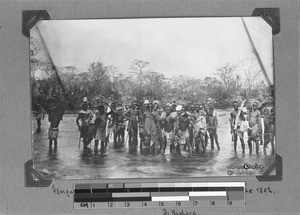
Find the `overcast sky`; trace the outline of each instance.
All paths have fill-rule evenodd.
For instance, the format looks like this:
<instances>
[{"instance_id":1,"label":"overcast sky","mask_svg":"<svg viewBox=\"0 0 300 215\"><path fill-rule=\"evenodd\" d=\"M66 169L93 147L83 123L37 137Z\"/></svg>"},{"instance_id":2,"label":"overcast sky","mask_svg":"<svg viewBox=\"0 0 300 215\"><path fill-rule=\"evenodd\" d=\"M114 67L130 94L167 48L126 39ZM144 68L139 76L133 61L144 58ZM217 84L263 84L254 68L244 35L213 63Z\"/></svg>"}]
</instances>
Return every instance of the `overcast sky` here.
<instances>
[{"instance_id":1,"label":"overcast sky","mask_svg":"<svg viewBox=\"0 0 300 215\"><path fill-rule=\"evenodd\" d=\"M229 62L233 64L255 58L241 18L163 18L141 19L109 19L87 20L60 20L40 21L31 31L31 35L38 48L44 50L39 36L43 37L55 65L59 67L68 66L74 66L82 72L86 72L90 63L101 61L107 66L112 65L118 68L118 70L124 73L128 72L129 66L134 59L144 60L150 62L149 68L168 77L175 75L187 75L193 77L202 78L213 75L218 67ZM272 29L261 17L248 17L244 19L256 48L271 80L273 83ZM42 59L46 53L42 51L39 55ZM41 36L36 32L38 26Z\"/></svg>"}]
</instances>

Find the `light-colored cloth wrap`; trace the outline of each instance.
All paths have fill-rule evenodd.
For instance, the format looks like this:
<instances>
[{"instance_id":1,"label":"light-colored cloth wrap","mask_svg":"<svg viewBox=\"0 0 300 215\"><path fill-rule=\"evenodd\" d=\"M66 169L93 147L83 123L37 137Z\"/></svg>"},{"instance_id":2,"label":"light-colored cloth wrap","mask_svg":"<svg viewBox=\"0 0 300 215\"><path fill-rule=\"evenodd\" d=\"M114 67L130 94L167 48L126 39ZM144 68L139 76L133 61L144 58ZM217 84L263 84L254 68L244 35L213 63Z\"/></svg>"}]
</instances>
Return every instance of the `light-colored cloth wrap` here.
<instances>
[{"instance_id":1,"label":"light-colored cloth wrap","mask_svg":"<svg viewBox=\"0 0 300 215\"><path fill-rule=\"evenodd\" d=\"M174 139L174 131L168 132L167 132L164 130L162 130L162 136L165 137L166 137L167 142L166 143L167 147L169 145L172 139Z\"/></svg>"},{"instance_id":2,"label":"light-colored cloth wrap","mask_svg":"<svg viewBox=\"0 0 300 215\"><path fill-rule=\"evenodd\" d=\"M185 140L187 139L185 138L189 138L189 132L187 128L185 131L183 131L179 130L177 133L178 138L179 136L180 144L184 145L185 144L186 144Z\"/></svg>"},{"instance_id":3,"label":"light-colored cloth wrap","mask_svg":"<svg viewBox=\"0 0 300 215\"><path fill-rule=\"evenodd\" d=\"M206 118L205 116L201 115L195 120L194 126L195 125L194 133L194 137L196 137L201 133L205 134L207 133Z\"/></svg>"}]
</instances>

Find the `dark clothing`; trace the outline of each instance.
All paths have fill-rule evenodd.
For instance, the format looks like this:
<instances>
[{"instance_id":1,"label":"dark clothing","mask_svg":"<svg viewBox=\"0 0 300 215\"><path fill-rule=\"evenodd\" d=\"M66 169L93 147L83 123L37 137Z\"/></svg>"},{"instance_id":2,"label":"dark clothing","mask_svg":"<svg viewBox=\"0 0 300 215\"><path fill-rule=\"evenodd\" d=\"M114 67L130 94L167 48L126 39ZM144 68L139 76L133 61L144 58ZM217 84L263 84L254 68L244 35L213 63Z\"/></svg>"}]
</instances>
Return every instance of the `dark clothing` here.
<instances>
[{"instance_id":1,"label":"dark clothing","mask_svg":"<svg viewBox=\"0 0 300 215\"><path fill-rule=\"evenodd\" d=\"M90 109L93 107L91 106L90 102L86 101L88 102L83 102L83 104L87 105L87 108Z\"/></svg>"},{"instance_id":2,"label":"dark clothing","mask_svg":"<svg viewBox=\"0 0 300 215\"><path fill-rule=\"evenodd\" d=\"M177 118L177 125L180 131L186 131L186 128L187 130L190 124L190 121L191 119L189 115L185 114L181 115Z\"/></svg>"},{"instance_id":3,"label":"dark clothing","mask_svg":"<svg viewBox=\"0 0 300 215\"><path fill-rule=\"evenodd\" d=\"M93 113L89 110L85 111L81 110L83 111L80 111L76 120L77 125L80 127L81 134L80 137L84 139L84 141L89 138L94 136L94 132L95 132L93 128L92 127L94 126L90 126L90 122L93 116ZM81 126L79 125L79 121L81 121Z\"/></svg>"},{"instance_id":4,"label":"dark clothing","mask_svg":"<svg viewBox=\"0 0 300 215\"><path fill-rule=\"evenodd\" d=\"M161 128L165 130L163 131L170 132L173 130L174 130L176 121L175 118L173 118L170 115L166 116L167 117L161 119L160 124Z\"/></svg>"},{"instance_id":5,"label":"dark clothing","mask_svg":"<svg viewBox=\"0 0 300 215\"><path fill-rule=\"evenodd\" d=\"M58 103L53 105L53 104L48 106L46 109L46 111L48 115L48 120L50 123L50 127L48 133L48 140L49 138L51 142L52 141L54 139L56 147L57 143L56 141L58 137L59 129L58 129L60 121L61 121L64 113L64 109L62 105L63 104ZM50 141L49 146L50 147L52 146L52 142L51 143Z\"/></svg>"},{"instance_id":6,"label":"dark clothing","mask_svg":"<svg viewBox=\"0 0 300 215\"><path fill-rule=\"evenodd\" d=\"M46 111L48 115L48 120L50 123L50 127L52 128L56 128L60 125L59 124L63 117L64 111L63 105L59 104L54 107L50 108L48 107L46 110Z\"/></svg>"}]
</instances>

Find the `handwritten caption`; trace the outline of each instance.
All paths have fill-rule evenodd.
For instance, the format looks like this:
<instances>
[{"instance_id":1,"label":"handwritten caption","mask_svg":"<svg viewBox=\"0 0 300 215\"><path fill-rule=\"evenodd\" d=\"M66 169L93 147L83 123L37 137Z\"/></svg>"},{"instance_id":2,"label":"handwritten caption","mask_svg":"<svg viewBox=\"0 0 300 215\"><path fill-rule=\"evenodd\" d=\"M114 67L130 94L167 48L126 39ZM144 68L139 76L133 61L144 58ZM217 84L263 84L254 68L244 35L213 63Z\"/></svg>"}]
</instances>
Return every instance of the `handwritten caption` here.
<instances>
[{"instance_id":1,"label":"handwritten caption","mask_svg":"<svg viewBox=\"0 0 300 215\"><path fill-rule=\"evenodd\" d=\"M171 210L163 209L163 215L202 215L198 213L196 211L192 211L178 210Z\"/></svg>"},{"instance_id":2,"label":"handwritten caption","mask_svg":"<svg viewBox=\"0 0 300 215\"><path fill-rule=\"evenodd\" d=\"M249 188L245 188L245 194L258 194L271 195L277 193L273 190L268 186L269 187L263 187ZM63 189L55 186L55 184L54 183L51 187L52 192L54 195L61 196L71 197L74 193L74 191L69 189ZM169 214L173 215L177 215L177 214L181 215L183 211L179 211L173 210L173 213L171 210ZM191 215L189 214L197 215L197 213L193 211L193 212L185 213L183 214Z\"/></svg>"},{"instance_id":3,"label":"handwritten caption","mask_svg":"<svg viewBox=\"0 0 300 215\"><path fill-rule=\"evenodd\" d=\"M74 191L72 190L66 189L62 189L55 186L55 184L53 184L51 188L52 188L53 193L56 195L66 196L69 197L73 195L74 193Z\"/></svg>"}]
</instances>

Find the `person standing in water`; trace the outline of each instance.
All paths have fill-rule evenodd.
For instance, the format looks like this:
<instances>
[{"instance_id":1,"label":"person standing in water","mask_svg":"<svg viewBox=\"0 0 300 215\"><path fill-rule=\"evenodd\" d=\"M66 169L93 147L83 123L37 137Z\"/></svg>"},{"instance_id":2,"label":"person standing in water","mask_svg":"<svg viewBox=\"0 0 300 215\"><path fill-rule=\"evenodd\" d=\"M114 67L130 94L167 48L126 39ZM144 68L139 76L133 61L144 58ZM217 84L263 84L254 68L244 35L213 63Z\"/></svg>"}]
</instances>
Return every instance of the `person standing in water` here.
<instances>
[{"instance_id":1,"label":"person standing in water","mask_svg":"<svg viewBox=\"0 0 300 215\"><path fill-rule=\"evenodd\" d=\"M236 153L237 145L238 136L241 143L242 151L244 155L245 152L245 147L244 136L244 132L237 130L240 128L241 122L246 120L245 117L243 110L240 110L240 113L238 107L238 103L237 101L233 101L232 105L234 110L230 113L230 121L232 138L234 143L234 150ZM235 130L235 128L236 124L237 126Z\"/></svg>"},{"instance_id":2,"label":"person standing in water","mask_svg":"<svg viewBox=\"0 0 300 215\"><path fill-rule=\"evenodd\" d=\"M259 128L261 119L261 115L259 111L257 110L258 106L258 102L254 102L252 106L252 112L251 110L248 114L249 127L248 132L248 143L250 154L252 153L252 141L255 142L256 148L256 154L260 153L259 152L259 140L258 142L259 134Z\"/></svg>"},{"instance_id":3,"label":"person standing in water","mask_svg":"<svg viewBox=\"0 0 300 215\"><path fill-rule=\"evenodd\" d=\"M175 152L174 139L175 122L176 123L174 116L173 118L171 113L172 109L170 106L166 106L164 114L163 112L160 119L159 119L161 126L162 131L162 135L161 154L163 155L165 154L165 150L168 145L169 145L170 149L170 153L172 154Z\"/></svg>"},{"instance_id":4,"label":"person standing in water","mask_svg":"<svg viewBox=\"0 0 300 215\"><path fill-rule=\"evenodd\" d=\"M84 149L89 145L93 138L93 132L91 132L90 125L90 121L92 120L93 116L93 115L92 111L88 109L88 104L84 103L82 105L82 109L79 113L76 119L76 123L80 132L80 138L84 139L83 140Z\"/></svg>"},{"instance_id":5,"label":"person standing in water","mask_svg":"<svg viewBox=\"0 0 300 215\"><path fill-rule=\"evenodd\" d=\"M211 149L214 150L214 141L215 141L219 152L220 149L219 143L218 141L217 130L218 124L217 117L213 114L214 112L214 108L212 107L210 107L208 112L207 123L207 129L210 137L211 143Z\"/></svg>"},{"instance_id":6,"label":"person standing in water","mask_svg":"<svg viewBox=\"0 0 300 215\"><path fill-rule=\"evenodd\" d=\"M49 149L53 148L52 147L53 141L54 143L55 150L57 147L58 142L57 142L59 131L59 126L60 122L63 118L64 113L64 109L61 101L59 97L57 96L52 96L54 97L50 97L47 101L46 111L48 115L48 121L50 122L50 126L48 132L49 145Z\"/></svg>"},{"instance_id":7,"label":"person standing in water","mask_svg":"<svg viewBox=\"0 0 300 215\"><path fill-rule=\"evenodd\" d=\"M36 119L37 123L37 127L36 131L38 134L41 130L41 120L44 120L44 112L45 112L43 108L41 97L38 97L36 100L36 105L35 103L33 110L34 108L34 115Z\"/></svg>"},{"instance_id":8,"label":"person standing in water","mask_svg":"<svg viewBox=\"0 0 300 215\"><path fill-rule=\"evenodd\" d=\"M97 153L98 151L99 140L101 142L100 151L103 152L104 152L105 146L107 140L106 135L106 129L107 125L108 115L112 114L114 112L113 111L111 107L111 111L107 113L107 109L109 105L105 100L105 98L103 97L97 97L94 102L95 114L96 118L95 120L96 130L95 139L94 152Z\"/></svg>"}]
</instances>

